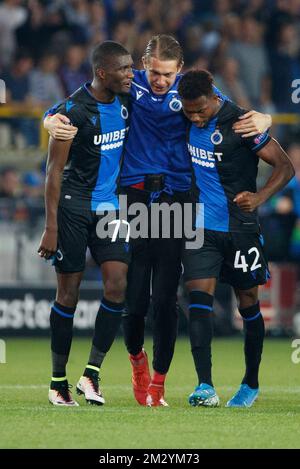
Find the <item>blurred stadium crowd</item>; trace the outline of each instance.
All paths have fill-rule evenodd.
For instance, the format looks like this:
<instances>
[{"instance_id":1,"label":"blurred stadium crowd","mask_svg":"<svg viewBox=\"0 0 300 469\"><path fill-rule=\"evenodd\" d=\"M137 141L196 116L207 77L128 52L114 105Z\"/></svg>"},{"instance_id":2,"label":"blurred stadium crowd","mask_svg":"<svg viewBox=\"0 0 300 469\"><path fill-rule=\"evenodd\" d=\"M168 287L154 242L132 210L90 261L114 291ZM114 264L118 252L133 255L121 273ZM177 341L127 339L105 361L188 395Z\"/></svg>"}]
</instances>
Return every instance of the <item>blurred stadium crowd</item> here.
<instances>
[{"instance_id":1,"label":"blurred stadium crowd","mask_svg":"<svg viewBox=\"0 0 300 469\"><path fill-rule=\"evenodd\" d=\"M292 103L292 81L300 78L300 0L73 0L2 0L0 4L0 78L5 81L7 90L7 104L13 109L29 110L36 107L42 110L70 94L90 78L89 53L95 43L108 39L116 40L126 46L132 54L136 69L141 67L141 59L145 46L152 35L161 32L174 34L183 46L186 70L192 67L207 68L215 75L215 84L228 96L242 106L270 113L299 113L299 104ZM277 261L289 260L300 261L300 124L274 126L273 135L277 136L292 158L296 168L296 176L286 189L260 209L270 259ZM0 221L29 222L31 228L43 214L43 190L45 163L40 164L34 170L32 163L21 172L17 167L0 164ZM40 143L37 119L17 117L8 118L0 116L0 154L7 148L33 148Z\"/></svg>"}]
</instances>

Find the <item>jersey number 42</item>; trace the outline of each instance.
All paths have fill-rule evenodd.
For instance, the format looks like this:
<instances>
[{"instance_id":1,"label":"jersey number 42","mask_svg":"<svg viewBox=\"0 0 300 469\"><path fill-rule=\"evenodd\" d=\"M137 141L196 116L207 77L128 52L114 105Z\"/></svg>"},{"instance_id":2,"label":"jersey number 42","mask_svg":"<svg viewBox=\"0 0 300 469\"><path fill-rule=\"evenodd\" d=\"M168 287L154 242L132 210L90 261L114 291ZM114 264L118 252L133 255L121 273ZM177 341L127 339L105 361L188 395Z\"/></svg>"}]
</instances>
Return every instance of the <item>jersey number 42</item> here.
<instances>
[{"instance_id":1,"label":"jersey number 42","mask_svg":"<svg viewBox=\"0 0 300 469\"><path fill-rule=\"evenodd\" d=\"M241 269L244 271L242 272L247 272L249 267L249 264L247 264L245 255L241 255L241 251L239 250L240 251L236 251L234 264L234 268L237 269ZM248 250L248 255L250 255L254 252L255 256L251 266L250 267L250 271L253 271L261 267L261 264L258 264L259 256L259 252L257 248L253 247Z\"/></svg>"}]
</instances>

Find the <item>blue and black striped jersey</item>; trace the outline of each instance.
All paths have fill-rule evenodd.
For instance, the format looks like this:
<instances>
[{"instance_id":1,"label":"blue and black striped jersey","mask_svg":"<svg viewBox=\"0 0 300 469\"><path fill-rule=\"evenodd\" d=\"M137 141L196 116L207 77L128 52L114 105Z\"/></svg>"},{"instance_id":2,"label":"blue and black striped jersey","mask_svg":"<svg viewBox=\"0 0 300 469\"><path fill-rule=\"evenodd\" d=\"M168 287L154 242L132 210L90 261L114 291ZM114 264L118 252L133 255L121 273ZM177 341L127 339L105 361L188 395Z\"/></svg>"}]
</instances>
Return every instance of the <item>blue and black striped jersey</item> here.
<instances>
[{"instance_id":1,"label":"blue and black striped jersey","mask_svg":"<svg viewBox=\"0 0 300 469\"><path fill-rule=\"evenodd\" d=\"M245 111L229 101L224 101L222 106L216 116L203 128L199 128L192 124L188 132L188 149L192 163L194 183L198 192L198 202L204 204L204 225L205 229L227 232L241 232L245 231L250 232L257 231L258 227L257 211L249 213L243 212L233 200L238 193L244 191L256 192L256 182L259 157L255 154L264 147L270 140L268 132L248 138L243 138L234 132L232 125ZM198 227L200 222L199 216Z\"/></svg>"},{"instance_id":2,"label":"blue and black striped jersey","mask_svg":"<svg viewBox=\"0 0 300 469\"><path fill-rule=\"evenodd\" d=\"M128 97L116 96L112 103L103 103L96 100L89 90L89 83L81 87L65 100L47 111L47 114L60 113L66 115L74 126L78 127L78 132L71 145L68 161L63 173L63 177L60 204L80 208L86 208L92 211L118 208L117 187L125 138L128 131Z\"/></svg>"}]
</instances>

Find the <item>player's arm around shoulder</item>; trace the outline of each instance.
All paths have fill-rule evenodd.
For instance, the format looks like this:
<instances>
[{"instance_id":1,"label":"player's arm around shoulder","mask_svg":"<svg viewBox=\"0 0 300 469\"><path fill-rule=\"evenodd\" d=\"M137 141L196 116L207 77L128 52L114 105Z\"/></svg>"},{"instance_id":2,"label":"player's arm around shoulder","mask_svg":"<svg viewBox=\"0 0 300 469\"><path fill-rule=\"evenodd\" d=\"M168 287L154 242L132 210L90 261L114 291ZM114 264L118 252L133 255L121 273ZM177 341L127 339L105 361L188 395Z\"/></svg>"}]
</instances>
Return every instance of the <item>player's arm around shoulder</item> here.
<instances>
[{"instance_id":1,"label":"player's arm around shoulder","mask_svg":"<svg viewBox=\"0 0 300 469\"><path fill-rule=\"evenodd\" d=\"M72 140L76 135L78 131L78 128L72 125L70 120L67 116L57 113L53 115L48 114L44 119L44 127L49 133L52 138L59 140Z\"/></svg>"},{"instance_id":2,"label":"player's arm around shoulder","mask_svg":"<svg viewBox=\"0 0 300 469\"><path fill-rule=\"evenodd\" d=\"M58 226L57 225L57 211L60 197L62 173L68 158L71 145L73 140L61 141L54 139L51 136L49 143L45 188L45 208L46 212L45 227L38 250L38 254L43 258L48 259L55 254L57 247Z\"/></svg>"},{"instance_id":3,"label":"player's arm around shoulder","mask_svg":"<svg viewBox=\"0 0 300 469\"><path fill-rule=\"evenodd\" d=\"M264 203L267 199L280 190L293 178L295 171L293 166L287 154L280 145L273 137L261 148L256 151L257 156L273 167L273 170L271 175L264 186L257 192L253 193L246 191L237 194L234 200L241 209L247 212L252 212L260 205Z\"/></svg>"},{"instance_id":4,"label":"player's arm around shoulder","mask_svg":"<svg viewBox=\"0 0 300 469\"><path fill-rule=\"evenodd\" d=\"M258 112L254 110L250 110L252 111L247 112L240 116L238 121L233 124L233 129L237 134L241 134L243 138L251 137L264 132L268 130L272 125L272 116L269 114L265 114Z\"/></svg>"}]
</instances>

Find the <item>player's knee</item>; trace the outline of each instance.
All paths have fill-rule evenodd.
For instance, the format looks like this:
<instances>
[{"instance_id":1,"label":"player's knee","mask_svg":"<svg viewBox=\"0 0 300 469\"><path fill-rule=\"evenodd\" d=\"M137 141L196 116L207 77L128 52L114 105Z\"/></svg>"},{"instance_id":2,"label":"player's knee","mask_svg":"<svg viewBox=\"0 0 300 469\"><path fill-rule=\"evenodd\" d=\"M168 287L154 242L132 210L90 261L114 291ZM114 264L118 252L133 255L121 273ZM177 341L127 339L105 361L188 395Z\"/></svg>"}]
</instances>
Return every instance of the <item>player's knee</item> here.
<instances>
[{"instance_id":1,"label":"player's knee","mask_svg":"<svg viewBox=\"0 0 300 469\"><path fill-rule=\"evenodd\" d=\"M71 307L76 307L79 297L79 289L74 287L72 288L64 289L59 291L57 297L57 302L64 306Z\"/></svg>"},{"instance_id":2,"label":"player's knee","mask_svg":"<svg viewBox=\"0 0 300 469\"><path fill-rule=\"evenodd\" d=\"M237 293L239 300L239 308L242 309L248 308L256 304L258 300L257 289L253 289L249 290L239 290Z\"/></svg>"},{"instance_id":3,"label":"player's knee","mask_svg":"<svg viewBox=\"0 0 300 469\"><path fill-rule=\"evenodd\" d=\"M110 301L117 302L121 302L125 300L125 293L127 284L126 277L125 275L114 275L112 276L106 280L104 287L104 297Z\"/></svg>"}]
</instances>

